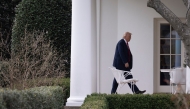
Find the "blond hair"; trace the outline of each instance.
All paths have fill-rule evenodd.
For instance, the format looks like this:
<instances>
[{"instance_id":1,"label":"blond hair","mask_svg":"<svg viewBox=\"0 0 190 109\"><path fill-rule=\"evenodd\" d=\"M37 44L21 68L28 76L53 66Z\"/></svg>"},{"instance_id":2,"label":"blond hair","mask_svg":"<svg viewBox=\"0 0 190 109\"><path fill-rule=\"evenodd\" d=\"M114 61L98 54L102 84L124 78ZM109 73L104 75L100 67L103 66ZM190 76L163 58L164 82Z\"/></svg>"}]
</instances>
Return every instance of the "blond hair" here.
<instances>
[{"instance_id":1,"label":"blond hair","mask_svg":"<svg viewBox=\"0 0 190 109\"><path fill-rule=\"evenodd\" d=\"M130 32L125 32L123 36L124 39L127 35L127 34L132 35Z\"/></svg>"}]
</instances>

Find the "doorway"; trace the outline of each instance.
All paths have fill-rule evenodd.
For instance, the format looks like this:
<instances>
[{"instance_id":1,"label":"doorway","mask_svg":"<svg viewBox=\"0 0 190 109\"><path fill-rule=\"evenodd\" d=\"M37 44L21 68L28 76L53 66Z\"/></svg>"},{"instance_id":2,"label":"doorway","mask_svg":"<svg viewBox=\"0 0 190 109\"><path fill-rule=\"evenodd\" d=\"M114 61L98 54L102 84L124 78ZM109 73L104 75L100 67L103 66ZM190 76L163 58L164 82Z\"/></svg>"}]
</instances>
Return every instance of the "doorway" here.
<instances>
[{"instance_id":1,"label":"doorway","mask_svg":"<svg viewBox=\"0 0 190 109\"><path fill-rule=\"evenodd\" d=\"M169 70L171 70L173 68L179 67L183 67L184 61L184 47L179 35L178 34L174 29L165 19L161 18L154 20L155 27L154 32L155 30L154 39L154 92L157 93L169 93L170 91L170 79ZM162 71L165 70L164 72Z\"/></svg>"}]
</instances>

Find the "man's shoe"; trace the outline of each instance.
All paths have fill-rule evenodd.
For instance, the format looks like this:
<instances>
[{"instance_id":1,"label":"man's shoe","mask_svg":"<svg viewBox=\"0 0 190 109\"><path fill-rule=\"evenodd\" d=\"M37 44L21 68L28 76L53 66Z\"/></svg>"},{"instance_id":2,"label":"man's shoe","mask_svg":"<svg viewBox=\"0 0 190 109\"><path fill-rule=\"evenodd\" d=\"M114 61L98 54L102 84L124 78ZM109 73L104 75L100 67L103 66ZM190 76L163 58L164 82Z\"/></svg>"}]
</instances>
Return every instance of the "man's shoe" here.
<instances>
[{"instance_id":1,"label":"man's shoe","mask_svg":"<svg viewBox=\"0 0 190 109\"><path fill-rule=\"evenodd\" d=\"M117 94L117 92L113 93L110 94Z\"/></svg>"},{"instance_id":2,"label":"man's shoe","mask_svg":"<svg viewBox=\"0 0 190 109\"><path fill-rule=\"evenodd\" d=\"M142 94L146 92L146 90L142 91L138 90L140 91L138 91L134 94Z\"/></svg>"}]
</instances>

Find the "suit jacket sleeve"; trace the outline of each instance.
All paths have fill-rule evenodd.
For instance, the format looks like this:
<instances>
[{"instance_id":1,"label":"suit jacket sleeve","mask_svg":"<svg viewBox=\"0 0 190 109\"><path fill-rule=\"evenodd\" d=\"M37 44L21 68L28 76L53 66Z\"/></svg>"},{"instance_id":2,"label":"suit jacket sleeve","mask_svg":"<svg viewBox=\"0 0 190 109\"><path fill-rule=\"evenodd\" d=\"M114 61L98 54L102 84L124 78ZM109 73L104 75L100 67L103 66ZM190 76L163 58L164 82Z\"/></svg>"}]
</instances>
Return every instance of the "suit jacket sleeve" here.
<instances>
[{"instance_id":1,"label":"suit jacket sleeve","mask_svg":"<svg viewBox=\"0 0 190 109\"><path fill-rule=\"evenodd\" d=\"M123 41L125 40L121 41L118 45L118 48L119 54L124 64L127 63L128 63L128 56L129 58L128 54L129 55L128 51L129 51L127 48L126 43Z\"/></svg>"}]
</instances>

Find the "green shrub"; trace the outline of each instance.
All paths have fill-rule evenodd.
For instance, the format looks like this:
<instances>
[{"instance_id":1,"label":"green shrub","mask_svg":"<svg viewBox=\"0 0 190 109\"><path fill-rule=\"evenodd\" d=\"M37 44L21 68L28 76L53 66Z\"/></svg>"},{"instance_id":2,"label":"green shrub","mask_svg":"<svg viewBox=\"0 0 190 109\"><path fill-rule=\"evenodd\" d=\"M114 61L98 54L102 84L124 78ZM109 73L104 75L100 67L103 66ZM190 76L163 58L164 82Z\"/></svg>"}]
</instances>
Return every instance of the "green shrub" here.
<instances>
[{"instance_id":1,"label":"green shrub","mask_svg":"<svg viewBox=\"0 0 190 109\"><path fill-rule=\"evenodd\" d=\"M162 94L156 95L158 94L148 95L150 94L142 95L135 95L127 94L123 95L112 95L106 96L107 99L109 103L110 109L162 109L164 107L165 109L169 109L174 107L174 102L173 104L171 100L169 99L171 99L171 95Z\"/></svg>"},{"instance_id":2,"label":"green shrub","mask_svg":"<svg viewBox=\"0 0 190 109\"><path fill-rule=\"evenodd\" d=\"M37 82L38 86L42 85L49 86L58 86L62 87L63 93L63 105L65 105L68 98L69 98L70 92L70 78L46 78L48 79L40 78L46 80L44 81L40 81L43 83L38 83L40 80L28 80L27 83L24 84L27 86L35 86L31 84L35 84ZM17 83L17 85L16 82L14 85L14 89L19 89L19 90L23 87L22 84ZM1 108L2 101L1 96L2 93L0 92L0 109L4 109L5 108ZM11 99L13 98L9 97L7 97ZM0 90L1 91L2 91L2 89ZM38 79L40 79L39 77ZM18 91L18 90L15 90L17 91ZM12 90L11 92L13 92Z\"/></svg>"},{"instance_id":3,"label":"green shrub","mask_svg":"<svg viewBox=\"0 0 190 109\"><path fill-rule=\"evenodd\" d=\"M3 94L1 93L1 89L0 92L0 109L6 109L3 103Z\"/></svg>"},{"instance_id":4,"label":"green shrub","mask_svg":"<svg viewBox=\"0 0 190 109\"><path fill-rule=\"evenodd\" d=\"M64 101L63 105L65 105L68 98L69 98L70 92L70 78L44 78L46 79L42 78L37 78L36 80L32 80L30 79L25 82L25 86L29 86L24 88L31 88L31 86L39 86L37 87L44 86L59 86L63 88L63 96L64 94L63 103ZM8 85L5 86L13 89L22 90L23 88L23 84L22 84L18 82L16 83L15 84L14 82L13 87L11 87ZM4 85L5 83L6 85L6 81L2 81L0 78L0 83ZM0 97L0 106L1 104L1 95Z\"/></svg>"},{"instance_id":5,"label":"green shrub","mask_svg":"<svg viewBox=\"0 0 190 109\"><path fill-rule=\"evenodd\" d=\"M71 35L71 0L22 0L18 6L17 4L16 13L16 14L13 27L12 36L12 43L11 47L12 51L16 53L19 52L20 40L24 35L25 29L30 32L32 33L34 30L38 31L42 31L46 33L45 37L51 40L51 46L60 53L62 58L65 62L66 70L68 73L70 70L70 55Z\"/></svg>"},{"instance_id":6,"label":"green shrub","mask_svg":"<svg viewBox=\"0 0 190 109\"><path fill-rule=\"evenodd\" d=\"M65 96L64 97L64 105L66 105L66 102L70 95L70 78L64 78L61 80L62 81L57 84L58 85L63 87L63 92Z\"/></svg>"},{"instance_id":7,"label":"green shrub","mask_svg":"<svg viewBox=\"0 0 190 109\"><path fill-rule=\"evenodd\" d=\"M4 107L6 107L8 109L17 109L21 108L22 109L21 107L23 106L23 101L21 97L21 93L19 91L15 90L13 90L5 89L5 91L4 89L2 93L3 97L3 103Z\"/></svg>"},{"instance_id":8,"label":"green shrub","mask_svg":"<svg viewBox=\"0 0 190 109\"><path fill-rule=\"evenodd\" d=\"M176 98L174 95L168 94L156 94L148 95L150 94L143 95L137 94L131 95L133 94L113 94L109 95L105 94L99 94L95 93L90 95L88 95L85 100L83 104L82 105L82 109L108 109L109 106L109 109L176 109Z\"/></svg>"},{"instance_id":9,"label":"green shrub","mask_svg":"<svg viewBox=\"0 0 190 109\"><path fill-rule=\"evenodd\" d=\"M38 87L27 90L24 91L23 98L24 101L28 101L27 102L25 105L26 108L37 109L63 109L64 97L65 96L63 92L63 89L61 87L55 86L48 87L42 86L43 87ZM23 109L25 109L24 107Z\"/></svg>"},{"instance_id":10,"label":"green shrub","mask_svg":"<svg viewBox=\"0 0 190 109\"><path fill-rule=\"evenodd\" d=\"M53 86L49 87L41 86L43 87L38 87L26 90L19 91L17 90L12 90L6 89L0 90L0 95L2 95L2 99L0 97L0 101L2 100L2 107L7 107L2 109L7 109L42 109L63 109L64 105L63 106L64 101L64 97L63 90L62 88L58 86ZM1 106L1 101L0 104Z\"/></svg>"},{"instance_id":11,"label":"green shrub","mask_svg":"<svg viewBox=\"0 0 190 109\"><path fill-rule=\"evenodd\" d=\"M9 59L10 57L10 46L11 36L12 28L13 20L15 16L15 9L16 5L22 0L0 0L0 62L2 58L3 59Z\"/></svg>"},{"instance_id":12,"label":"green shrub","mask_svg":"<svg viewBox=\"0 0 190 109\"><path fill-rule=\"evenodd\" d=\"M106 96L90 96L88 95L85 100L81 107L81 109L109 109L107 101L105 97Z\"/></svg>"}]
</instances>

